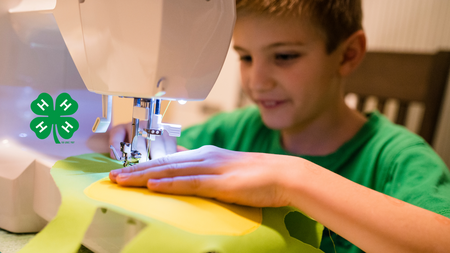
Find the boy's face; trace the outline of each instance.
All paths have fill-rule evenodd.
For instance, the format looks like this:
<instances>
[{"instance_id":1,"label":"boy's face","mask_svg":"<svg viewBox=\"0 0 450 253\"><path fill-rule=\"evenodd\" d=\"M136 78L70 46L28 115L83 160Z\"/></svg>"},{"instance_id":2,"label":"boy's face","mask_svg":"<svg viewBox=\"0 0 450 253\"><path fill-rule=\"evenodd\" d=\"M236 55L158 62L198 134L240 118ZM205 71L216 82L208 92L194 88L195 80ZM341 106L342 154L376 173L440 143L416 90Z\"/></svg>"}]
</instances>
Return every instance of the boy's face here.
<instances>
[{"instance_id":1,"label":"boy's face","mask_svg":"<svg viewBox=\"0 0 450 253\"><path fill-rule=\"evenodd\" d=\"M240 56L242 84L244 90L259 107L264 122L269 128L290 131L301 131L314 121L332 113L334 108L341 102L340 87L338 77L338 69L342 59L339 48L330 54L326 53L324 37L307 22L301 22L301 19L270 19L263 17L248 16L239 18L234 29L234 47Z\"/></svg>"}]
</instances>

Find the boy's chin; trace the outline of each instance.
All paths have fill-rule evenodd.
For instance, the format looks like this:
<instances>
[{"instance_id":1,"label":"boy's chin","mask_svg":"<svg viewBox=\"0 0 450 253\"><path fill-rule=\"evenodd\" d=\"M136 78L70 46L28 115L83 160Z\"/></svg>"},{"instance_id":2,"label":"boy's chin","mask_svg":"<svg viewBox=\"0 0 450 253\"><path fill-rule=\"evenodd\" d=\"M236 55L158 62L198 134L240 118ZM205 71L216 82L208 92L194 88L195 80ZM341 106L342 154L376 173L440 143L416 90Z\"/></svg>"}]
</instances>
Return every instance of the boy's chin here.
<instances>
[{"instance_id":1,"label":"boy's chin","mask_svg":"<svg viewBox=\"0 0 450 253\"><path fill-rule=\"evenodd\" d=\"M262 120L265 126L271 129L276 130L282 130L288 127L288 125L285 119L281 119L276 117L268 117L262 116Z\"/></svg>"},{"instance_id":2,"label":"boy's chin","mask_svg":"<svg viewBox=\"0 0 450 253\"><path fill-rule=\"evenodd\" d=\"M264 125L271 129L276 130L282 130L288 128L290 128L293 121L291 117L292 115L290 108L288 107L272 109L261 108L263 107L259 106L259 111Z\"/></svg>"}]
</instances>

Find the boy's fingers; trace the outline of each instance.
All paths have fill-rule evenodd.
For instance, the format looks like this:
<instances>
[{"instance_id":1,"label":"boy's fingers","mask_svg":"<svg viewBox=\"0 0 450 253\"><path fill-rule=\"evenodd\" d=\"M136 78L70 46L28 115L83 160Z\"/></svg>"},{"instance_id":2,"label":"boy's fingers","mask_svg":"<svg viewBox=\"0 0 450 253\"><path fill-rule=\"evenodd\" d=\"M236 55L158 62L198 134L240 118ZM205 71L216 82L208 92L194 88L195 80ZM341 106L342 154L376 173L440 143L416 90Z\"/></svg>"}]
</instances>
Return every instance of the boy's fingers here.
<instances>
[{"instance_id":1,"label":"boy's fingers","mask_svg":"<svg viewBox=\"0 0 450 253\"><path fill-rule=\"evenodd\" d=\"M146 163L140 163L142 164L137 164L129 167L125 167L120 169L111 170L109 174L109 177L112 182L116 183L117 181L117 177L119 174L126 173L133 173L147 169L148 169L149 166L142 166Z\"/></svg>"},{"instance_id":2,"label":"boy's fingers","mask_svg":"<svg viewBox=\"0 0 450 253\"><path fill-rule=\"evenodd\" d=\"M190 163L200 162L204 160L202 156L195 150L186 151L169 155L153 160L137 164L132 166L114 170L111 171L109 175L111 182L117 182L116 178L119 174L124 173L133 173L151 168L159 167L167 165L172 165L160 168L162 172L165 168L166 175L170 176L171 173L176 166L181 166L181 164L184 164L184 168L189 168L188 165ZM193 163L189 165L195 167ZM198 166L198 164L195 165Z\"/></svg>"},{"instance_id":3,"label":"boy's fingers","mask_svg":"<svg viewBox=\"0 0 450 253\"><path fill-rule=\"evenodd\" d=\"M145 166L146 163L149 163L147 162L143 163L142 163L127 167L126 167L119 169L111 170L109 176L110 174L110 179L114 182L116 181L116 177L120 174L125 173L134 173L145 170L149 168L149 166Z\"/></svg>"},{"instance_id":4,"label":"boy's fingers","mask_svg":"<svg viewBox=\"0 0 450 253\"><path fill-rule=\"evenodd\" d=\"M148 180L147 185L147 189L158 192L174 194L183 195L193 195L211 198L213 197L217 197L216 189L218 184L218 175L194 175L190 176L184 176L171 178L153 179Z\"/></svg>"},{"instance_id":5,"label":"boy's fingers","mask_svg":"<svg viewBox=\"0 0 450 253\"><path fill-rule=\"evenodd\" d=\"M204 166L201 162L189 162L185 163L177 163L165 165L144 170L139 171L135 171L131 173L120 173L116 178L117 183L124 186L146 186L146 184L149 179L153 179L172 178L181 176L202 175L214 174L214 170Z\"/></svg>"},{"instance_id":6,"label":"boy's fingers","mask_svg":"<svg viewBox=\"0 0 450 253\"><path fill-rule=\"evenodd\" d=\"M114 176L110 171L109 176L109 178L111 182L116 183L118 182L116 180L117 174L114 174Z\"/></svg>"},{"instance_id":7,"label":"boy's fingers","mask_svg":"<svg viewBox=\"0 0 450 253\"><path fill-rule=\"evenodd\" d=\"M132 173L122 173L118 175L115 179L116 183L123 186L145 186L148 179L148 174L145 170L143 171L139 171Z\"/></svg>"}]
</instances>

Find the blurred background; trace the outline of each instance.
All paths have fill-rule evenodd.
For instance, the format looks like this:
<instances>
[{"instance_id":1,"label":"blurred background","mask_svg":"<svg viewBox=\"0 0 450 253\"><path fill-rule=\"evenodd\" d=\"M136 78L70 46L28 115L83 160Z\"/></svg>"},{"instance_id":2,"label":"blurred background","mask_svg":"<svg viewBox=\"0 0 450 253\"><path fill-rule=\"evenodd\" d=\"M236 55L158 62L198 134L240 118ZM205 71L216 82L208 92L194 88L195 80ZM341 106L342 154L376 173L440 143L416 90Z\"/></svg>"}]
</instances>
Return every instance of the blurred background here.
<instances>
[{"instance_id":1,"label":"blurred background","mask_svg":"<svg viewBox=\"0 0 450 253\"><path fill-rule=\"evenodd\" d=\"M439 51L450 51L450 0L363 0L364 26L368 39L368 50L379 52L433 54ZM238 57L231 48L220 76L212 91L206 100L201 102L189 102L183 106L172 102L165 117L165 121L181 124L185 127L202 122L212 115L224 111L231 111L241 106L247 105L249 102L241 92ZM440 114L433 144L434 148L450 167L450 89L447 88L444 96L444 100ZM419 103L411 104L406 121L406 127L417 134L424 111L423 105ZM395 119L398 102L393 100L387 102L386 107L383 113L390 119ZM116 98L114 112L126 108L131 111L131 100ZM130 114L120 113L114 119L114 124L129 122L129 118L120 116ZM370 111L376 109L376 102L369 98L363 110ZM351 94L346 98L349 104L355 107L355 102Z\"/></svg>"}]
</instances>

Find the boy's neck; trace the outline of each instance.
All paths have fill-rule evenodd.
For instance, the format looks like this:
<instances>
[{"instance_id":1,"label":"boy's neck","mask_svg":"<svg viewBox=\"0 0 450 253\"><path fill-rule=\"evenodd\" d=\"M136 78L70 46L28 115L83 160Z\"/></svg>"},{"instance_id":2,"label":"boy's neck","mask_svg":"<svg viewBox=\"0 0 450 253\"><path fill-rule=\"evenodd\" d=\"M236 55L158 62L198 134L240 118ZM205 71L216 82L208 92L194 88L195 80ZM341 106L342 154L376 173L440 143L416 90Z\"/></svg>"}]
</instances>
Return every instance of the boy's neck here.
<instances>
[{"instance_id":1,"label":"boy's neck","mask_svg":"<svg viewBox=\"0 0 450 253\"><path fill-rule=\"evenodd\" d=\"M332 110L328 111L300 130L281 130L282 145L285 150L291 153L300 155L323 156L334 153L340 147L356 135L356 134L367 121L366 117L360 113L350 108L344 103Z\"/></svg>"}]
</instances>

